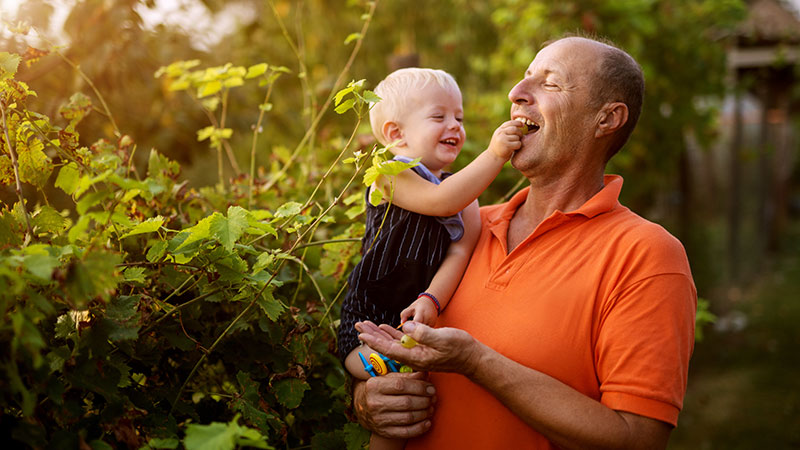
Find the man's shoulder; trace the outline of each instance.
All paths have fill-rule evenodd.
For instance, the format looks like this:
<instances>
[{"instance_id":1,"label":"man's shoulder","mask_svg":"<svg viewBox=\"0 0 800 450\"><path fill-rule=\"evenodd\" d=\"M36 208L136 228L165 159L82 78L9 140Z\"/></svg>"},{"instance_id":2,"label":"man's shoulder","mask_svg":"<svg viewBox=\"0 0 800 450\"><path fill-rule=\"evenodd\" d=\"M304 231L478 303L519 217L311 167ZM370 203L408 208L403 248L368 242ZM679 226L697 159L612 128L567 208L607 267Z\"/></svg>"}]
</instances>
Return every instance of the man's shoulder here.
<instances>
[{"instance_id":1,"label":"man's shoulder","mask_svg":"<svg viewBox=\"0 0 800 450\"><path fill-rule=\"evenodd\" d=\"M669 261L682 267L688 266L686 251L682 243L662 225L647 219L622 206L607 217L608 222L599 232L609 244L615 246L617 250L626 253L632 261L640 259L665 262Z\"/></svg>"}]
</instances>

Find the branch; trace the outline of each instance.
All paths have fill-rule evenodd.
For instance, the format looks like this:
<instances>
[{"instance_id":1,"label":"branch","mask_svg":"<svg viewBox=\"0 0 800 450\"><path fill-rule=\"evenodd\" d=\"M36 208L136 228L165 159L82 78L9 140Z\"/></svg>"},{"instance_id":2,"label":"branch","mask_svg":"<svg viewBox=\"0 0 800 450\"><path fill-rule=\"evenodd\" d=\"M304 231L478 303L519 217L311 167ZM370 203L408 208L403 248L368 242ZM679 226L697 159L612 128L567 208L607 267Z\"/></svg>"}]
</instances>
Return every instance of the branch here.
<instances>
[{"instance_id":1,"label":"branch","mask_svg":"<svg viewBox=\"0 0 800 450\"><path fill-rule=\"evenodd\" d=\"M2 113L3 127L6 143L8 147L14 172L15 180L15 189L22 209L29 240L33 238L33 233L28 213L25 205L25 201L23 195L21 181L19 173L19 165L15 149L11 142L8 131L8 125L4 106L0 102L0 113Z\"/></svg>"}]
</instances>

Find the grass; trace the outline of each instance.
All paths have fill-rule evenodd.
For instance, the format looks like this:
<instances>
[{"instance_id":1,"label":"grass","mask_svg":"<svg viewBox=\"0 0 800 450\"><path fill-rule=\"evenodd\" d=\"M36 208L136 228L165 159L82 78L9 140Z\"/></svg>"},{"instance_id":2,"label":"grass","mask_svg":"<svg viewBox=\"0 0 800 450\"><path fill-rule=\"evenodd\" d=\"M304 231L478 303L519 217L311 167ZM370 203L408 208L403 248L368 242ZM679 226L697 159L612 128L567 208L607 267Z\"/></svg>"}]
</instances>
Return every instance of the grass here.
<instances>
[{"instance_id":1,"label":"grass","mask_svg":"<svg viewBox=\"0 0 800 450\"><path fill-rule=\"evenodd\" d=\"M716 327L707 329L705 341L697 344L691 364L688 389L678 427L672 432L669 450L700 449L800 449L800 246L795 245L791 254L778 260L773 270L745 288L730 291L728 312L722 314Z\"/></svg>"}]
</instances>

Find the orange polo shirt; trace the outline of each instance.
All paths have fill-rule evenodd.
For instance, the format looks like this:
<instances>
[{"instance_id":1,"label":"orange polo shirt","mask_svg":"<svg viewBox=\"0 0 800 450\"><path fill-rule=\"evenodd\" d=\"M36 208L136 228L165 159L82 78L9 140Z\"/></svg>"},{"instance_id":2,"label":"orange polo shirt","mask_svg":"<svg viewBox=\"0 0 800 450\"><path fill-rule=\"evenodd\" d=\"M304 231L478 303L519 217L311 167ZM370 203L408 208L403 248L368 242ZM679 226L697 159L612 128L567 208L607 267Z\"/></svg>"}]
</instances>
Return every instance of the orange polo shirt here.
<instances>
[{"instance_id":1,"label":"orange polo shirt","mask_svg":"<svg viewBox=\"0 0 800 450\"><path fill-rule=\"evenodd\" d=\"M689 360L693 348L696 293L685 251L679 241L658 225L639 217L617 201L623 181L620 176L606 175L604 188L577 210L565 213L556 210L508 255L507 232L510 219L529 193L526 188L505 204L481 208L482 232L468 267L456 292L436 326L462 328L480 341L514 361L558 379L587 396L615 410L623 410L676 425L685 392ZM555 448L541 435L529 427L484 389L458 374L431 373L439 398L429 433L408 442L407 449L540 449Z\"/></svg>"}]
</instances>

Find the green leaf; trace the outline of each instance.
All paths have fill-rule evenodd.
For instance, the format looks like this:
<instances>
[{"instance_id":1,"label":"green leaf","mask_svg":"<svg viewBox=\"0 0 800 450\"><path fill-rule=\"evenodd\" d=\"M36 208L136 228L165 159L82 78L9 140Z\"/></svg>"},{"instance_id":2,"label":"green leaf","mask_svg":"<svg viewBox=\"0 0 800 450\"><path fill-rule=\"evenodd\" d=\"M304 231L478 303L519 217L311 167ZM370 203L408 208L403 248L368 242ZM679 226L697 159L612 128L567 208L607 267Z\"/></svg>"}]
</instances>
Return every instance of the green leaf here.
<instances>
[{"instance_id":1,"label":"green leaf","mask_svg":"<svg viewBox=\"0 0 800 450\"><path fill-rule=\"evenodd\" d=\"M372 206L378 206L381 202L383 199L383 195L382 191L378 188L376 188L371 190L369 197L369 201Z\"/></svg>"},{"instance_id":2,"label":"green leaf","mask_svg":"<svg viewBox=\"0 0 800 450\"><path fill-rule=\"evenodd\" d=\"M215 212L211 215L201 220L194 226L183 231L189 234L175 250L176 251L185 247L197 241L210 238L211 234L210 229L212 222L225 219L220 213Z\"/></svg>"},{"instance_id":3,"label":"green leaf","mask_svg":"<svg viewBox=\"0 0 800 450\"><path fill-rule=\"evenodd\" d=\"M224 87L230 88L235 87L242 86L244 83L243 77L233 77L226 79L223 83Z\"/></svg>"},{"instance_id":4,"label":"green leaf","mask_svg":"<svg viewBox=\"0 0 800 450\"><path fill-rule=\"evenodd\" d=\"M352 34L348 35L344 42L344 45L346 45L353 41L361 38L362 37L361 33L350 33Z\"/></svg>"},{"instance_id":5,"label":"green leaf","mask_svg":"<svg viewBox=\"0 0 800 450\"><path fill-rule=\"evenodd\" d=\"M155 262L160 260L164 255L169 244L167 241L157 241L149 248L146 255L146 259L150 262Z\"/></svg>"},{"instance_id":6,"label":"green leaf","mask_svg":"<svg viewBox=\"0 0 800 450\"><path fill-rule=\"evenodd\" d=\"M129 231L120 237L120 239L131 236L142 234L155 232L159 230L164 222L164 218L159 215L158 216L148 219L140 223L135 226Z\"/></svg>"},{"instance_id":7,"label":"green leaf","mask_svg":"<svg viewBox=\"0 0 800 450\"><path fill-rule=\"evenodd\" d=\"M303 205L301 203L290 201L280 206L275 213L275 218L284 218L294 216L300 213Z\"/></svg>"},{"instance_id":8,"label":"green leaf","mask_svg":"<svg viewBox=\"0 0 800 450\"><path fill-rule=\"evenodd\" d=\"M67 219L63 217L60 213L53 208L47 205L45 205L35 214L32 220L32 226L37 229L37 233L58 233L64 230L67 224Z\"/></svg>"},{"instance_id":9,"label":"green leaf","mask_svg":"<svg viewBox=\"0 0 800 450\"><path fill-rule=\"evenodd\" d=\"M224 423L214 422L208 425L189 424L186 428L186 436L184 440L184 444L187 450L224 450L233 449L239 446L248 447L246 446L267 449L274 449L268 445L263 435L256 430L243 426L238 425L239 416L241 415L237 414L230 423Z\"/></svg>"},{"instance_id":10,"label":"green leaf","mask_svg":"<svg viewBox=\"0 0 800 450\"><path fill-rule=\"evenodd\" d=\"M184 440L184 444L187 450L231 450L235 449L236 430L224 423L215 422L208 425L189 424L186 428L186 436Z\"/></svg>"},{"instance_id":11,"label":"green leaf","mask_svg":"<svg viewBox=\"0 0 800 450\"><path fill-rule=\"evenodd\" d=\"M293 409L298 407L302 401L305 391L309 390L310 386L304 380L296 378L286 378L274 383L273 390L279 403L288 408Z\"/></svg>"},{"instance_id":12,"label":"green leaf","mask_svg":"<svg viewBox=\"0 0 800 450\"><path fill-rule=\"evenodd\" d=\"M285 307L282 302L274 298L270 288L266 288L256 300L258 305L270 320L274 321L278 319L280 315L285 309Z\"/></svg>"},{"instance_id":13,"label":"green leaf","mask_svg":"<svg viewBox=\"0 0 800 450\"><path fill-rule=\"evenodd\" d=\"M139 323L139 314L137 310L140 298L137 296L119 296L112 299L106 310L106 317L112 323L112 327L109 333L109 338L113 341L136 339L138 337Z\"/></svg>"},{"instance_id":14,"label":"green leaf","mask_svg":"<svg viewBox=\"0 0 800 450\"><path fill-rule=\"evenodd\" d=\"M264 63L260 63L249 67L245 76L246 79L254 78L264 74L268 68L268 64Z\"/></svg>"},{"instance_id":15,"label":"green leaf","mask_svg":"<svg viewBox=\"0 0 800 450\"><path fill-rule=\"evenodd\" d=\"M123 277L126 282L132 282L145 283L146 279L144 278L144 274L146 269L142 267L127 267L123 272Z\"/></svg>"},{"instance_id":16,"label":"green leaf","mask_svg":"<svg viewBox=\"0 0 800 450\"><path fill-rule=\"evenodd\" d=\"M248 226L248 212L239 206L233 206L228 208L228 218L218 214L215 214L209 225L209 232L211 236L221 243L226 250L232 251L235 243L241 236Z\"/></svg>"},{"instance_id":17,"label":"green leaf","mask_svg":"<svg viewBox=\"0 0 800 450\"><path fill-rule=\"evenodd\" d=\"M2 69L3 73L0 73L4 78L8 75L13 75L17 72L18 66L21 60L21 56L16 54L12 54L7 52L0 52L0 69Z\"/></svg>"},{"instance_id":18,"label":"green leaf","mask_svg":"<svg viewBox=\"0 0 800 450\"><path fill-rule=\"evenodd\" d=\"M92 107L91 99L83 93L78 92L71 96L68 103L59 110L59 113L66 119L70 121L73 126L82 120L91 111Z\"/></svg>"},{"instance_id":19,"label":"green leaf","mask_svg":"<svg viewBox=\"0 0 800 450\"><path fill-rule=\"evenodd\" d=\"M55 337L58 339L66 339L72 334L76 332L76 324L71 314L64 314L59 316L56 322L55 327Z\"/></svg>"},{"instance_id":20,"label":"green leaf","mask_svg":"<svg viewBox=\"0 0 800 450\"><path fill-rule=\"evenodd\" d=\"M153 438L148 441L149 446L154 449L168 449L170 450L178 448L180 441L174 438Z\"/></svg>"},{"instance_id":21,"label":"green leaf","mask_svg":"<svg viewBox=\"0 0 800 450\"><path fill-rule=\"evenodd\" d=\"M344 101L335 108L335 112L339 114L342 114L353 108L354 105L357 99L351 98Z\"/></svg>"},{"instance_id":22,"label":"green leaf","mask_svg":"<svg viewBox=\"0 0 800 450\"><path fill-rule=\"evenodd\" d=\"M345 442L347 446L347 450L361 450L368 444L370 437L370 431L355 423L347 423L344 427Z\"/></svg>"},{"instance_id":23,"label":"green leaf","mask_svg":"<svg viewBox=\"0 0 800 450\"><path fill-rule=\"evenodd\" d=\"M372 91L370 90L365 90L363 93L363 97L366 102L371 103L377 103L382 100L379 96Z\"/></svg>"},{"instance_id":24,"label":"green leaf","mask_svg":"<svg viewBox=\"0 0 800 450\"><path fill-rule=\"evenodd\" d=\"M50 280L54 269L60 265L58 259L47 254L32 254L25 257L24 262L25 266L30 273L44 280Z\"/></svg>"},{"instance_id":25,"label":"green leaf","mask_svg":"<svg viewBox=\"0 0 800 450\"><path fill-rule=\"evenodd\" d=\"M352 92L354 88L351 86L347 86L349 87L344 88L337 92L337 93L334 97L334 99L335 105L339 105L339 104L344 96Z\"/></svg>"},{"instance_id":26,"label":"green leaf","mask_svg":"<svg viewBox=\"0 0 800 450\"><path fill-rule=\"evenodd\" d=\"M257 273L263 270L271 265L274 260L274 255L267 252L262 252L257 258L257 260L253 267L253 273Z\"/></svg>"},{"instance_id":27,"label":"green leaf","mask_svg":"<svg viewBox=\"0 0 800 450\"><path fill-rule=\"evenodd\" d=\"M80 177L80 172L76 163L71 161L70 163L62 167L59 172L55 182L55 186L61 189L68 194L72 194L76 191Z\"/></svg>"},{"instance_id":28,"label":"green leaf","mask_svg":"<svg viewBox=\"0 0 800 450\"><path fill-rule=\"evenodd\" d=\"M222 83L218 80L212 80L212 81L204 83L198 88L198 97L201 98L214 94L220 91L223 87Z\"/></svg>"}]
</instances>

